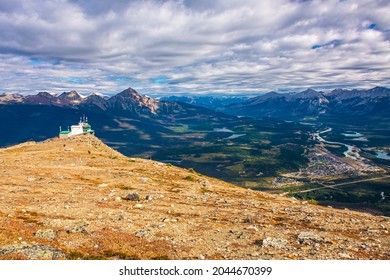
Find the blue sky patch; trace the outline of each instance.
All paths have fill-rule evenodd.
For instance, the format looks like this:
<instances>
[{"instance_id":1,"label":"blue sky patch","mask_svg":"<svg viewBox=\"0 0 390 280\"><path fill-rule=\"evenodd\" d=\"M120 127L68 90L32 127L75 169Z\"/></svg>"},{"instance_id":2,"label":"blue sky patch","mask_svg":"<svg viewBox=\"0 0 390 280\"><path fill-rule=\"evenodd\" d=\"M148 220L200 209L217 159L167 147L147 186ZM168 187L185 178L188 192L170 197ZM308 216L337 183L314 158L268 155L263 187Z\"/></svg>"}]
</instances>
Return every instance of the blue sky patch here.
<instances>
[{"instance_id":1,"label":"blue sky patch","mask_svg":"<svg viewBox=\"0 0 390 280\"><path fill-rule=\"evenodd\" d=\"M126 76L109 76L108 80L109 79L111 81L131 81L132 79L130 77Z\"/></svg>"},{"instance_id":2,"label":"blue sky patch","mask_svg":"<svg viewBox=\"0 0 390 280\"><path fill-rule=\"evenodd\" d=\"M80 78L76 77L69 77L71 78L67 78L67 82L71 83L78 84L84 83L84 80Z\"/></svg>"},{"instance_id":3,"label":"blue sky patch","mask_svg":"<svg viewBox=\"0 0 390 280\"><path fill-rule=\"evenodd\" d=\"M61 60L57 59L53 61L52 64L55 65L60 65L61 64Z\"/></svg>"},{"instance_id":4,"label":"blue sky patch","mask_svg":"<svg viewBox=\"0 0 390 280\"><path fill-rule=\"evenodd\" d=\"M45 60L37 58L30 58L29 63L34 66L36 65L40 65L45 63Z\"/></svg>"},{"instance_id":5,"label":"blue sky patch","mask_svg":"<svg viewBox=\"0 0 390 280\"><path fill-rule=\"evenodd\" d=\"M166 84L168 82L168 78L164 77L155 77L157 78L153 78L152 81L155 83L162 84Z\"/></svg>"},{"instance_id":6,"label":"blue sky patch","mask_svg":"<svg viewBox=\"0 0 390 280\"><path fill-rule=\"evenodd\" d=\"M338 46L341 45L342 41L340 40L333 40L329 42L321 45L314 45L310 48L312 49L327 48L333 48Z\"/></svg>"},{"instance_id":7,"label":"blue sky patch","mask_svg":"<svg viewBox=\"0 0 390 280\"><path fill-rule=\"evenodd\" d=\"M30 58L29 60L29 64L33 66L39 66L45 64L50 64L55 66L57 65L61 65L61 60L57 59L53 60L49 59L35 58Z\"/></svg>"}]
</instances>

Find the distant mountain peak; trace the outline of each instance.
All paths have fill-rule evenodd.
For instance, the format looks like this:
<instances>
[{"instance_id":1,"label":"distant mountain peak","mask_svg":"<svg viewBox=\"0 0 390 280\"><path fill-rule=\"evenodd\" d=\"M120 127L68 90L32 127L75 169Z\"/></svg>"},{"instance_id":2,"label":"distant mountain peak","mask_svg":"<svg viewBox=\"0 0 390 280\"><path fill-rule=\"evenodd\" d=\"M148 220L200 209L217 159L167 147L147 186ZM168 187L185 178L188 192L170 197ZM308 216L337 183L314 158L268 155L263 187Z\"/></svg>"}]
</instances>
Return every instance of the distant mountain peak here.
<instances>
[{"instance_id":1,"label":"distant mountain peak","mask_svg":"<svg viewBox=\"0 0 390 280\"><path fill-rule=\"evenodd\" d=\"M383 95L390 96L390 90L389 88L377 86L378 87L375 87L371 89L367 90L367 93L374 94L379 94Z\"/></svg>"},{"instance_id":2,"label":"distant mountain peak","mask_svg":"<svg viewBox=\"0 0 390 280\"><path fill-rule=\"evenodd\" d=\"M0 104L14 103L18 103L23 102L24 98L23 96L17 93L16 94L2 93L4 94L0 94Z\"/></svg>"},{"instance_id":3,"label":"distant mountain peak","mask_svg":"<svg viewBox=\"0 0 390 280\"><path fill-rule=\"evenodd\" d=\"M104 99L109 99L110 97L101 93L97 92L92 92L94 93L90 93L86 98L90 97L91 96L96 96L100 97Z\"/></svg>"},{"instance_id":4,"label":"distant mountain peak","mask_svg":"<svg viewBox=\"0 0 390 280\"><path fill-rule=\"evenodd\" d=\"M117 95L121 96L136 95L140 96L140 95L137 91L130 87L128 88L117 94Z\"/></svg>"},{"instance_id":5,"label":"distant mountain peak","mask_svg":"<svg viewBox=\"0 0 390 280\"><path fill-rule=\"evenodd\" d=\"M93 94L90 94L84 98L84 100L91 99L99 99L106 100L105 96L96 94L95 93L91 93Z\"/></svg>"},{"instance_id":6,"label":"distant mountain peak","mask_svg":"<svg viewBox=\"0 0 390 280\"><path fill-rule=\"evenodd\" d=\"M389 115L388 110L390 102L390 89L383 87L376 87L368 90L346 89L336 89L330 92L326 93L309 88L304 91L295 93L283 94L270 93L257 97L251 99L247 102L232 105L227 108L228 112L243 116L258 117L270 116L275 118L290 119L303 118L307 116L318 116L322 115L331 116L371 116L376 115L380 116Z\"/></svg>"},{"instance_id":7,"label":"distant mountain peak","mask_svg":"<svg viewBox=\"0 0 390 280\"><path fill-rule=\"evenodd\" d=\"M137 91L130 87L123 91L108 99L109 106L114 109L116 109L133 112L138 114L145 113L149 113L156 114L159 107L159 101L147 96L141 96Z\"/></svg>"},{"instance_id":8,"label":"distant mountain peak","mask_svg":"<svg viewBox=\"0 0 390 280\"><path fill-rule=\"evenodd\" d=\"M377 86L371 89L372 90L390 90L388 88L380 86Z\"/></svg>"},{"instance_id":9,"label":"distant mountain peak","mask_svg":"<svg viewBox=\"0 0 390 280\"><path fill-rule=\"evenodd\" d=\"M319 91L317 91L311 88L309 88L305 90L300 93L319 93Z\"/></svg>"},{"instance_id":10,"label":"distant mountain peak","mask_svg":"<svg viewBox=\"0 0 390 280\"><path fill-rule=\"evenodd\" d=\"M69 100L78 100L82 98L80 94L78 94L78 92L74 90L73 90L69 92L64 92L58 96L60 99Z\"/></svg>"},{"instance_id":11,"label":"distant mountain peak","mask_svg":"<svg viewBox=\"0 0 390 280\"><path fill-rule=\"evenodd\" d=\"M74 105L77 104L79 104L83 99L83 98L77 91L73 90L69 92L64 92L58 96L59 99Z\"/></svg>"},{"instance_id":12,"label":"distant mountain peak","mask_svg":"<svg viewBox=\"0 0 390 280\"><path fill-rule=\"evenodd\" d=\"M264 97L265 96L269 98L270 97L275 97L283 95L283 94L276 91L272 91L270 92L269 92L263 95L259 96L253 97L253 99L258 98Z\"/></svg>"},{"instance_id":13,"label":"distant mountain peak","mask_svg":"<svg viewBox=\"0 0 390 280\"><path fill-rule=\"evenodd\" d=\"M54 96L47 92L40 92L36 95L40 97L50 98L54 98Z\"/></svg>"}]
</instances>

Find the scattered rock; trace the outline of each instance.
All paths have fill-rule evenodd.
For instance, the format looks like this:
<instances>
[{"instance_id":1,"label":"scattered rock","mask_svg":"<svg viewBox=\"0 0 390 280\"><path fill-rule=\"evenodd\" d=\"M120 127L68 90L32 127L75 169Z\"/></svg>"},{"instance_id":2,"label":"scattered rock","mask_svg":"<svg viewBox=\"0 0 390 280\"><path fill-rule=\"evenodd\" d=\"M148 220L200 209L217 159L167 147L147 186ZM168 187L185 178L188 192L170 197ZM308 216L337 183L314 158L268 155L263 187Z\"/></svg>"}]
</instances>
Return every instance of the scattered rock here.
<instances>
[{"instance_id":1,"label":"scattered rock","mask_svg":"<svg viewBox=\"0 0 390 280\"><path fill-rule=\"evenodd\" d=\"M140 179L141 183L147 183L151 182L151 179L145 177Z\"/></svg>"},{"instance_id":2,"label":"scattered rock","mask_svg":"<svg viewBox=\"0 0 390 280\"><path fill-rule=\"evenodd\" d=\"M285 248L288 242L287 240L283 239L276 238L272 237L265 237L267 238L263 239L262 244L263 247L270 247L278 249L282 249Z\"/></svg>"},{"instance_id":3,"label":"scattered rock","mask_svg":"<svg viewBox=\"0 0 390 280\"><path fill-rule=\"evenodd\" d=\"M143 207L143 205L141 204L135 204L133 207L133 209L142 209Z\"/></svg>"},{"instance_id":4,"label":"scattered rock","mask_svg":"<svg viewBox=\"0 0 390 280\"><path fill-rule=\"evenodd\" d=\"M29 259L61 259L65 258L65 254L61 251L53 247L47 245L33 244L23 243L25 244L16 244L8 245L0 247L0 255L19 254L23 255Z\"/></svg>"},{"instance_id":5,"label":"scattered rock","mask_svg":"<svg viewBox=\"0 0 390 280\"><path fill-rule=\"evenodd\" d=\"M252 216L248 215L247 215L244 220L243 222L246 223L253 223L254 222Z\"/></svg>"},{"instance_id":6,"label":"scattered rock","mask_svg":"<svg viewBox=\"0 0 390 280\"><path fill-rule=\"evenodd\" d=\"M36 180L36 178L34 177L28 177L28 182L32 182Z\"/></svg>"},{"instance_id":7,"label":"scattered rock","mask_svg":"<svg viewBox=\"0 0 390 280\"><path fill-rule=\"evenodd\" d=\"M149 231L147 230L141 230L136 233L136 237L143 237L148 235L149 233Z\"/></svg>"},{"instance_id":8,"label":"scattered rock","mask_svg":"<svg viewBox=\"0 0 390 280\"><path fill-rule=\"evenodd\" d=\"M132 201L139 201L140 199L140 197L138 193L132 193L128 194L126 197L122 198L125 200Z\"/></svg>"},{"instance_id":9,"label":"scattered rock","mask_svg":"<svg viewBox=\"0 0 390 280\"><path fill-rule=\"evenodd\" d=\"M254 231L258 231L258 228L255 226L250 226L245 229L247 230Z\"/></svg>"},{"instance_id":10,"label":"scattered rock","mask_svg":"<svg viewBox=\"0 0 390 280\"><path fill-rule=\"evenodd\" d=\"M35 234L35 236L40 238L45 239L53 240L56 236L58 232L58 231L51 229L40 229L42 230L38 230Z\"/></svg>"},{"instance_id":11,"label":"scattered rock","mask_svg":"<svg viewBox=\"0 0 390 280\"><path fill-rule=\"evenodd\" d=\"M300 244L311 245L314 243L319 243L323 241L323 239L319 236L316 234L312 232L301 232L298 236L298 241Z\"/></svg>"},{"instance_id":12,"label":"scattered rock","mask_svg":"<svg viewBox=\"0 0 390 280\"><path fill-rule=\"evenodd\" d=\"M126 159L111 161L104 150L92 150L93 157L89 157L85 150L94 148L80 146L80 157L65 157L64 147L60 149L61 154L51 148L36 154L44 159L47 154L47 163L32 157L32 149L19 157L19 149L15 155L5 153L7 169L0 169L2 181L6 180L0 196L0 219L4 220L3 233L10 241L0 240L1 259L29 258L52 258L45 250L60 250L66 254L64 258L125 258L133 256L140 259L166 256L179 259L258 259L390 259L390 253L387 235L390 230L389 218L355 212L351 213L303 204L295 199L281 198L259 192L250 192L244 189L237 189L229 184L197 174L192 174L175 167L165 168L153 162L139 159L133 164L128 164ZM34 164L38 166L67 166L50 170L31 170ZM195 179L191 184L181 179L189 174ZM74 138L66 142L77 150ZM83 167L88 173L81 177ZM39 181L43 175L46 181ZM212 191L206 191L211 184ZM45 244L55 247L41 247ZM54 189L59 191L53 195Z\"/></svg>"},{"instance_id":13,"label":"scattered rock","mask_svg":"<svg viewBox=\"0 0 390 280\"><path fill-rule=\"evenodd\" d=\"M248 236L246 234L242 233L240 233L237 238L240 239L246 239Z\"/></svg>"},{"instance_id":14,"label":"scattered rock","mask_svg":"<svg viewBox=\"0 0 390 280\"><path fill-rule=\"evenodd\" d=\"M351 259L351 256L349 254L345 253L340 253L338 254L340 258L347 259Z\"/></svg>"},{"instance_id":15,"label":"scattered rock","mask_svg":"<svg viewBox=\"0 0 390 280\"><path fill-rule=\"evenodd\" d=\"M203 187L205 188L209 188L211 186L210 183L206 180L199 180L199 184Z\"/></svg>"},{"instance_id":16,"label":"scattered rock","mask_svg":"<svg viewBox=\"0 0 390 280\"><path fill-rule=\"evenodd\" d=\"M88 224L88 223L81 221L72 228L69 230L67 230L67 233L71 234L76 233L83 233L87 234L89 232L84 228L89 225Z\"/></svg>"},{"instance_id":17,"label":"scattered rock","mask_svg":"<svg viewBox=\"0 0 390 280\"><path fill-rule=\"evenodd\" d=\"M173 219L169 218L166 218L162 219L162 222L177 222L178 220L174 218Z\"/></svg>"}]
</instances>

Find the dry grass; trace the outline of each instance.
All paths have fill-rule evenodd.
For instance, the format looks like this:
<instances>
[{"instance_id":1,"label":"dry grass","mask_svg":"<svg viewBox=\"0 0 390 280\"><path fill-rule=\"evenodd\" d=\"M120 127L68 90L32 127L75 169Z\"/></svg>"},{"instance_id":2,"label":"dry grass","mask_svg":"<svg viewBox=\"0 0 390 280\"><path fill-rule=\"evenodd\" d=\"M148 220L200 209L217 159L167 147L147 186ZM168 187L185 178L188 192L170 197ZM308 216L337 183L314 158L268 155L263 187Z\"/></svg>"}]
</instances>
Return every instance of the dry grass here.
<instances>
[{"instance_id":1,"label":"dry grass","mask_svg":"<svg viewBox=\"0 0 390 280\"><path fill-rule=\"evenodd\" d=\"M81 136L64 140L54 139L40 143L28 143L0 150L1 165L0 204L0 246L23 242L49 245L63 251L69 259L197 259L203 257L210 259L328 259L336 259L346 252L354 259L387 259L390 246L388 237L389 229L389 219L345 210L338 210L302 203L298 201L243 189L221 181L201 175L192 169L186 170L148 160L130 159L103 144L100 140L92 136ZM299 232L311 231L325 240L319 244L320 251L314 246L300 246L297 241ZM288 240L285 249L266 248L256 241L270 236ZM53 240L34 236L39 229L52 229L59 232ZM136 202L122 200L129 192L138 192L142 201ZM0 259L25 259L22 254L0 256ZM248 215L252 217L252 223L243 222ZM208 186L202 186L202 181L207 180ZM145 200L146 195L151 196L153 200Z\"/></svg>"}]
</instances>

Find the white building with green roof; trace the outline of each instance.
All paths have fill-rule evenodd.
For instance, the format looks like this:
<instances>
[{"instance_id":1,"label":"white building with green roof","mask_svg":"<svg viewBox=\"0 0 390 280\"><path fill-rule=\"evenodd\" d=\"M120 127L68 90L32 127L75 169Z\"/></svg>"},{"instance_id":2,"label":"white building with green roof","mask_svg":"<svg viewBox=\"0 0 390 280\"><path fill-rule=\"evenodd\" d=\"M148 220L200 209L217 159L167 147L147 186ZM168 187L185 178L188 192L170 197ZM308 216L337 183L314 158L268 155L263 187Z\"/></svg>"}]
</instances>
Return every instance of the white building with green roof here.
<instances>
[{"instance_id":1,"label":"white building with green roof","mask_svg":"<svg viewBox=\"0 0 390 280\"><path fill-rule=\"evenodd\" d=\"M80 118L80 123L79 121L78 125L72 125L70 128L70 130L62 130L60 126L59 138L68 138L76 135L87 134L94 134L94 130L92 130L90 125L88 123L88 118L86 117L82 117L84 118Z\"/></svg>"}]
</instances>

